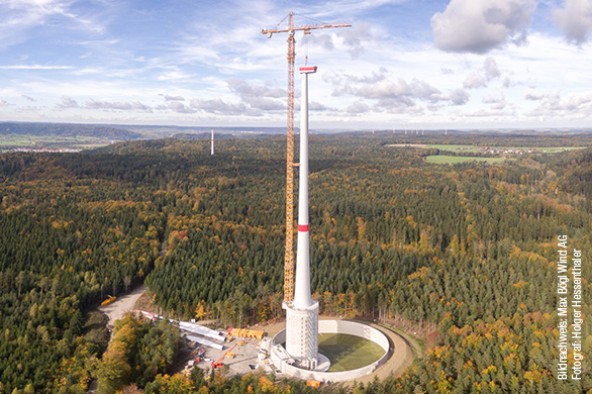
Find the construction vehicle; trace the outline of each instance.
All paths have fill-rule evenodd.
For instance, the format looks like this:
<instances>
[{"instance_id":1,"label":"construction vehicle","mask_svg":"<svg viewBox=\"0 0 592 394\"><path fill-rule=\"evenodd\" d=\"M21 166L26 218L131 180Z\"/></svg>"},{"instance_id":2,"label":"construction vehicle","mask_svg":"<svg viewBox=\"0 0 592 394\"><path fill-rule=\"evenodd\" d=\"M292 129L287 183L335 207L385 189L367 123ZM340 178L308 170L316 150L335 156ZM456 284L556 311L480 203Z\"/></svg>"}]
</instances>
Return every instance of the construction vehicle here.
<instances>
[{"instance_id":1,"label":"construction vehicle","mask_svg":"<svg viewBox=\"0 0 592 394\"><path fill-rule=\"evenodd\" d=\"M202 357L205 355L205 349L202 347L196 347L192 352L192 353L190 354L195 355Z\"/></svg>"},{"instance_id":2,"label":"construction vehicle","mask_svg":"<svg viewBox=\"0 0 592 394\"><path fill-rule=\"evenodd\" d=\"M100 306L106 306L110 304L115 301L117 297L115 296L108 295L108 298L101 302Z\"/></svg>"},{"instance_id":3,"label":"construction vehicle","mask_svg":"<svg viewBox=\"0 0 592 394\"><path fill-rule=\"evenodd\" d=\"M307 379L306 384L308 387L316 388L320 388L321 384L321 382L316 380L308 380Z\"/></svg>"},{"instance_id":4,"label":"construction vehicle","mask_svg":"<svg viewBox=\"0 0 592 394\"><path fill-rule=\"evenodd\" d=\"M192 351L191 355L195 357L193 359L194 363L200 363L205 357L205 349L202 347L198 347Z\"/></svg>"},{"instance_id":5,"label":"construction vehicle","mask_svg":"<svg viewBox=\"0 0 592 394\"><path fill-rule=\"evenodd\" d=\"M223 361L228 354L232 354L232 350L236 347L236 344L235 344L227 350L221 357L211 363L211 367L215 369L219 368L224 366L224 365Z\"/></svg>"}]
</instances>

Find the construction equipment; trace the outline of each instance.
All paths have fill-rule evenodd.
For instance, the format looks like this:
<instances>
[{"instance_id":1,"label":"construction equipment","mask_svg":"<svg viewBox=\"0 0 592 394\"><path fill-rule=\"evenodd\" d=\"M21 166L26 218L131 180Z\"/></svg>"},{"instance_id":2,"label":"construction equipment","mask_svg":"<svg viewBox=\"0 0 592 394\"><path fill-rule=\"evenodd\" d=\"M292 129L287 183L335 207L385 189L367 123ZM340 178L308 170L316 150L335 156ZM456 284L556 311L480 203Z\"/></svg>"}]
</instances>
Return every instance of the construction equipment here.
<instances>
[{"instance_id":1,"label":"construction equipment","mask_svg":"<svg viewBox=\"0 0 592 394\"><path fill-rule=\"evenodd\" d=\"M321 384L321 382L316 380L308 380L307 379L306 384L308 387L316 388L320 388Z\"/></svg>"},{"instance_id":2,"label":"construction equipment","mask_svg":"<svg viewBox=\"0 0 592 394\"><path fill-rule=\"evenodd\" d=\"M260 340L262 339L265 333L264 331L260 330L255 330L239 328L232 328L232 327L228 329L228 334L234 336L232 337L247 338L251 338L255 339Z\"/></svg>"},{"instance_id":3,"label":"construction equipment","mask_svg":"<svg viewBox=\"0 0 592 394\"><path fill-rule=\"evenodd\" d=\"M110 304L115 301L117 297L109 295L107 299L106 299L99 305L104 306L105 306Z\"/></svg>"},{"instance_id":4,"label":"construction equipment","mask_svg":"<svg viewBox=\"0 0 592 394\"><path fill-rule=\"evenodd\" d=\"M224 366L224 365L223 361L228 354L232 354L232 350L236 347L236 344L235 344L227 350L221 357L214 361L212 361L211 366L212 368L216 369Z\"/></svg>"},{"instance_id":5,"label":"construction equipment","mask_svg":"<svg viewBox=\"0 0 592 394\"><path fill-rule=\"evenodd\" d=\"M205 355L206 353L204 348L202 347L197 347L192 351L191 356L194 356L194 360L193 358L194 363L198 363L202 361L205 357Z\"/></svg>"},{"instance_id":6,"label":"construction equipment","mask_svg":"<svg viewBox=\"0 0 592 394\"><path fill-rule=\"evenodd\" d=\"M294 267L293 244L294 229L293 208L293 168L298 165L294 163L294 72L295 50L295 40L294 36L296 31L303 31L305 35L311 34L311 30L333 28L350 27L350 24L329 24L294 26L293 18L294 13L290 11L288 27L280 29L262 29L262 33L271 38L274 33L288 33L288 48L287 52L288 70L288 93L287 116L287 144L286 167L286 234L284 268L284 303L289 303L293 300L294 292Z\"/></svg>"}]
</instances>

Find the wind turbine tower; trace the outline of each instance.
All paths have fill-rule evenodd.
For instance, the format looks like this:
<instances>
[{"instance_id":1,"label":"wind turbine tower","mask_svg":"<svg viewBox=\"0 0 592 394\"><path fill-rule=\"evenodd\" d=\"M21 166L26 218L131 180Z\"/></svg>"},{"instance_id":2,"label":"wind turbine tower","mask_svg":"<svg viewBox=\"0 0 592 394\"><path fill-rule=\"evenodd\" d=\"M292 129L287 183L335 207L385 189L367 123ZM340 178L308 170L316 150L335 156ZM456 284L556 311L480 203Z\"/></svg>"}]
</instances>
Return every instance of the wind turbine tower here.
<instances>
[{"instance_id":1,"label":"wind turbine tower","mask_svg":"<svg viewBox=\"0 0 592 394\"><path fill-rule=\"evenodd\" d=\"M285 304L286 312L286 350L296 361L301 368L313 370L317 368L318 360L318 301L312 300L310 285L309 230L308 177L308 75L316 72L317 66L307 66L299 68L302 76L301 104L299 182L298 209L298 228L295 287L293 302Z\"/></svg>"},{"instance_id":2,"label":"wind turbine tower","mask_svg":"<svg viewBox=\"0 0 592 394\"><path fill-rule=\"evenodd\" d=\"M214 131L215 130L211 129L211 156L215 155L214 154Z\"/></svg>"},{"instance_id":3,"label":"wind turbine tower","mask_svg":"<svg viewBox=\"0 0 592 394\"><path fill-rule=\"evenodd\" d=\"M284 304L291 303L294 292L294 270L293 247L293 186L294 158L294 73L295 51L295 33L300 30L306 35L311 34L311 30L333 28L350 27L351 25L342 23L338 24L327 24L295 26L293 18L295 13L289 12L288 28L262 29L261 32L271 38L274 33L288 33L288 47L287 51L288 71L288 94L287 109L286 180L286 232L284 266Z\"/></svg>"},{"instance_id":4,"label":"wind turbine tower","mask_svg":"<svg viewBox=\"0 0 592 394\"><path fill-rule=\"evenodd\" d=\"M273 366L286 375L302 379L311 379L315 381L340 381L353 379L368 374L388 359L391 346L387 337L375 328L359 323L336 320L318 321L319 303L312 298L311 289L308 182L309 165L308 134L308 78L318 70L316 66L304 66L299 69L301 76L301 85L299 163L293 163L293 137L294 89L293 85L294 57L294 32L301 31L308 35L312 29L343 27L350 26L345 24L331 25L294 26L291 12L288 29L269 29L261 32L270 36L274 33L288 32L288 116L286 164L287 168L286 203L286 251L284 263L284 301L282 305L286 312L286 328L275 335L269 343L269 355ZM347 333L373 342L385 351L377 361L362 368L356 368L340 372L329 372L331 360L319 352L318 340L319 330L324 333ZM299 176L296 266L294 271L292 256L292 231L294 226L292 212L292 184L294 166L299 168ZM348 354L352 354L355 349L349 345Z\"/></svg>"}]
</instances>

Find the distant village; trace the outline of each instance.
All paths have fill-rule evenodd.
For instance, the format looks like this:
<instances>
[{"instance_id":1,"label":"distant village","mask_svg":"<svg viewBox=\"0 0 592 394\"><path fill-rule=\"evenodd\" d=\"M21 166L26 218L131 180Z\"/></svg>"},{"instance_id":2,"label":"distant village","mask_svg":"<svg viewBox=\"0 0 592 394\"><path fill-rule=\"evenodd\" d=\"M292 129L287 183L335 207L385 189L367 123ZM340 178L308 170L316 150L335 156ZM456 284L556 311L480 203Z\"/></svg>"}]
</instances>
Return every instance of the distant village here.
<instances>
[{"instance_id":1,"label":"distant village","mask_svg":"<svg viewBox=\"0 0 592 394\"><path fill-rule=\"evenodd\" d=\"M518 155L529 154L534 152L534 150L530 148L522 148L500 147L481 147L478 152L489 155L504 156L511 156Z\"/></svg>"}]
</instances>

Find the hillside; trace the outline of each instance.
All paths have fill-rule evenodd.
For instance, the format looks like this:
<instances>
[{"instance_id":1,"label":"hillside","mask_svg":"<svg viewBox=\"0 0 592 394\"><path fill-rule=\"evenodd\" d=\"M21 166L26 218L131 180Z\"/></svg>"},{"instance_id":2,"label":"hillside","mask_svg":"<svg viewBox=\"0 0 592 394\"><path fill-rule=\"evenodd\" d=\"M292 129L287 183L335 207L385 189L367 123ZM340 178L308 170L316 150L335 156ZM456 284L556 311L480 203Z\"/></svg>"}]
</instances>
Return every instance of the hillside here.
<instances>
[{"instance_id":1,"label":"hillside","mask_svg":"<svg viewBox=\"0 0 592 394\"><path fill-rule=\"evenodd\" d=\"M35 123L13 122L0 122L0 133L5 135L10 134L40 136L67 136L71 137L84 136L114 140L132 140L142 138L141 134L124 129L110 126L100 125L73 124L65 123Z\"/></svg>"}]
</instances>

